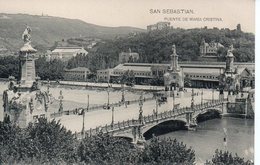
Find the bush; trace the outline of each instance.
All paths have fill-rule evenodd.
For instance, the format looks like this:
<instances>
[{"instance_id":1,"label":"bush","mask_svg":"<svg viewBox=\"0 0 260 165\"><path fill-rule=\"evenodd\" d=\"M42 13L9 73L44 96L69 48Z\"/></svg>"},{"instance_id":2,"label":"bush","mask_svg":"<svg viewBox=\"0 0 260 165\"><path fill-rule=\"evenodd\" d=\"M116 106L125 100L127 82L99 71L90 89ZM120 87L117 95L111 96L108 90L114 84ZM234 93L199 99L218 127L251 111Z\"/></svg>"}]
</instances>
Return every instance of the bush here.
<instances>
[{"instance_id":1,"label":"bush","mask_svg":"<svg viewBox=\"0 0 260 165\"><path fill-rule=\"evenodd\" d=\"M61 162L61 164L68 163L72 163L77 161L76 149L78 145L76 140L74 136L71 132L66 130L59 122L54 121L48 122L47 119L39 119L39 123L31 124L27 128L23 130L7 122L0 123L0 138L1 144L0 151L0 163L23 164L23 163L27 164L33 162L39 164L48 163L52 164L53 163Z\"/></svg>"},{"instance_id":2,"label":"bush","mask_svg":"<svg viewBox=\"0 0 260 165\"><path fill-rule=\"evenodd\" d=\"M78 154L80 161L85 163L88 164L120 164L124 162L124 164L127 163L131 164L135 162L137 157L138 149L134 148L133 144L126 140L121 138L112 137L108 135L103 134L99 134L99 135L83 139L79 146L78 150Z\"/></svg>"},{"instance_id":3,"label":"bush","mask_svg":"<svg viewBox=\"0 0 260 165\"><path fill-rule=\"evenodd\" d=\"M195 152L191 149L187 149L185 145L182 143L177 142L177 140L167 139L160 140L157 138L153 138L150 143L148 143L143 150L136 147L128 141L124 139L121 139L107 135L100 134L100 135L84 139L79 146L78 153L80 160L81 161L87 164L184 164L188 165L191 164L195 164Z\"/></svg>"},{"instance_id":4,"label":"bush","mask_svg":"<svg viewBox=\"0 0 260 165\"><path fill-rule=\"evenodd\" d=\"M250 160L245 161L244 158L239 157L236 153L235 156L231 155L233 154L227 151L226 151L218 150L218 149L215 151L215 155L213 155L213 157L211 161L207 161L206 164L207 165L251 165L255 164L249 161Z\"/></svg>"},{"instance_id":5,"label":"bush","mask_svg":"<svg viewBox=\"0 0 260 165\"><path fill-rule=\"evenodd\" d=\"M145 148L142 153L142 160L138 160L143 163L146 164L183 164L188 165L195 164L195 151L191 149L187 149L186 145L185 145L181 142L182 143L178 142L175 138L174 140L169 138L160 140L159 138L153 138L150 143L151 144L146 145Z\"/></svg>"}]
</instances>

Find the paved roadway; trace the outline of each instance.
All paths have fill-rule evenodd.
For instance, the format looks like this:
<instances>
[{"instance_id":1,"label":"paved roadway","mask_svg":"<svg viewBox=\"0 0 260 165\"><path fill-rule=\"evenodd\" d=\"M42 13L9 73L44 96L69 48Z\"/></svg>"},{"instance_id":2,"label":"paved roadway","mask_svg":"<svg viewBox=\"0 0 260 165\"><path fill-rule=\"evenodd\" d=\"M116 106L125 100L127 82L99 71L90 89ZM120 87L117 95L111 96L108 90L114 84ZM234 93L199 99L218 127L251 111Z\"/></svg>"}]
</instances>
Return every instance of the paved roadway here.
<instances>
[{"instance_id":1,"label":"paved roadway","mask_svg":"<svg viewBox=\"0 0 260 165\"><path fill-rule=\"evenodd\" d=\"M85 129L95 128L99 126L103 126L107 124L111 124L112 118L112 111L110 110L99 110L101 111L87 112L85 118ZM115 123L121 121L131 119L137 119L139 114L139 104L137 103L138 104L133 104L126 107L124 106L119 107L115 107L114 116L114 121ZM55 119L60 120L60 121L66 128L74 132L80 132L82 129L83 117L80 115L72 115L66 116L66 115ZM180 98L175 98L175 104L180 104L180 107L189 106L190 106L191 102L191 89L187 89L187 92L183 93L183 96ZM156 101L154 100L150 100L152 101L147 101L143 103L143 115L153 114L152 113L156 106ZM163 104L159 107L158 108L158 112L161 112L166 111L172 109L173 105L173 101L172 97L169 97L167 103ZM204 102L205 102L207 98L208 100L212 99L212 90L208 89L204 89L203 94ZM197 89L194 89L194 93L198 93L198 96L195 96L194 99L195 104L197 104L201 103L201 90ZM214 93L214 99L218 99L218 93L216 90Z\"/></svg>"}]
</instances>

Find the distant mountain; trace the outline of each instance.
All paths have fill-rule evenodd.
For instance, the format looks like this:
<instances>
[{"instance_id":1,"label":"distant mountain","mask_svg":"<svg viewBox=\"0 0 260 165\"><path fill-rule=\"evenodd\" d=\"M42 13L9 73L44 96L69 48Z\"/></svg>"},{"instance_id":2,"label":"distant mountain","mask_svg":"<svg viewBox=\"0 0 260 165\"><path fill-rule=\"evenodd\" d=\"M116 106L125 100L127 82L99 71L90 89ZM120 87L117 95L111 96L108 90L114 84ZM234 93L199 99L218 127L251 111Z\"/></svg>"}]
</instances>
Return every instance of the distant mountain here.
<instances>
[{"instance_id":1,"label":"distant mountain","mask_svg":"<svg viewBox=\"0 0 260 165\"><path fill-rule=\"evenodd\" d=\"M70 19L57 17L22 14L10 14L0 13L0 48L4 49L5 48L11 51L15 52L21 47L22 43L21 37L26 25L30 26L32 29L32 44L37 48L41 50L45 49L53 45L55 41L60 41L63 39L85 37L89 37L105 39L109 39L114 38L120 36L125 36L131 33L136 33L145 31L143 29L131 27L110 27L100 26L84 22L80 20L74 19Z\"/></svg>"}]
</instances>

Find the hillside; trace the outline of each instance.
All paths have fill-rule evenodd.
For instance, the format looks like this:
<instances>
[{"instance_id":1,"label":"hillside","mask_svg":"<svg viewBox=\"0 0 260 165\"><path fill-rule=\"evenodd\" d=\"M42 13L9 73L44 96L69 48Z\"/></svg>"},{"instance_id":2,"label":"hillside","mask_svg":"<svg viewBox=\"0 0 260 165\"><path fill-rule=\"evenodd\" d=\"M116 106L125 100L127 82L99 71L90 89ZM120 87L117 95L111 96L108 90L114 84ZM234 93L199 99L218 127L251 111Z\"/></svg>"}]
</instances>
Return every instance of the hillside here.
<instances>
[{"instance_id":1,"label":"hillside","mask_svg":"<svg viewBox=\"0 0 260 165\"><path fill-rule=\"evenodd\" d=\"M235 61L240 62L253 62L255 58L255 38L254 34L236 30L214 28L214 29L197 28L193 29L182 29L178 28L176 29L167 29L143 33L139 33L134 36L122 37L114 39L109 42L103 43L98 45L95 52L90 52L88 57L76 57L70 60L67 67L73 68L79 66L84 66L93 70L107 68L111 68L118 64L118 56L121 51L128 51L130 47L133 52L137 52L141 56L138 62L145 63L167 63L170 59L170 55L172 52L172 45L175 44L180 61L190 61L203 60L199 58L200 54L200 46L203 38L208 44L212 41L220 43L225 47L217 51L218 56L217 61L224 61L229 46L233 43L234 49L233 53L235 57Z\"/></svg>"},{"instance_id":2,"label":"hillside","mask_svg":"<svg viewBox=\"0 0 260 165\"><path fill-rule=\"evenodd\" d=\"M47 16L29 15L25 14L6 14L0 13L0 49L5 48L14 52L21 47L22 43L21 36L27 24L32 28L32 35L33 45L40 50L43 50L53 45L55 41L60 41L64 39L79 37L94 37L104 39L110 39L114 38L118 36L124 36L130 33L137 32L141 32L145 30L137 28L129 27L108 27L100 26L84 22L80 20L55 17Z\"/></svg>"}]
</instances>

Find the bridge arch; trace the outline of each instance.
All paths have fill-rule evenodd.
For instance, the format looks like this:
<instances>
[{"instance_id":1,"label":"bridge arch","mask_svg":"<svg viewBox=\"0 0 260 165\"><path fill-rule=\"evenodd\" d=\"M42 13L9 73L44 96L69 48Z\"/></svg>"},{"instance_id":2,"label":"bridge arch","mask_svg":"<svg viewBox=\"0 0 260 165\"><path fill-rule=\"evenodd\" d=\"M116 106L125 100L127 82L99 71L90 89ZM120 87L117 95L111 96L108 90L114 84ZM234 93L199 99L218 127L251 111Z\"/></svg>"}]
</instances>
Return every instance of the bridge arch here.
<instances>
[{"instance_id":1,"label":"bridge arch","mask_svg":"<svg viewBox=\"0 0 260 165\"><path fill-rule=\"evenodd\" d=\"M115 134L114 136L113 134L113 137L120 138L124 139L130 142L133 142L134 137L132 136L134 135L128 134L124 134L120 135L119 133L119 135Z\"/></svg>"},{"instance_id":2,"label":"bridge arch","mask_svg":"<svg viewBox=\"0 0 260 165\"><path fill-rule=\"evenodd\" d=\"M183 130L186 129L186 119L182 118L178 119L170 119L158 122L159 123L153 123L143 127L142 130L143 137L145 137L145 139L149 139L152 138L153 135L159 135L175 131L179 130Z\"/></svg>"},{"instance_id":3,"label":"bridge arch","mask_svg":"<svg viewBox=\"0 0 260 165\"><path fill-rule=\"evenodd\" d=\"M200 121L204 121L220 117L220 114L222 114L222 109L220 108L209 108L207 109L206 109L195 114L194 114L192 118L193 118L193 120L200 122ZM202 117L203 119L201 119ZM204 115L204 118L203 117Z\"/></svg>"}]
</instances>

